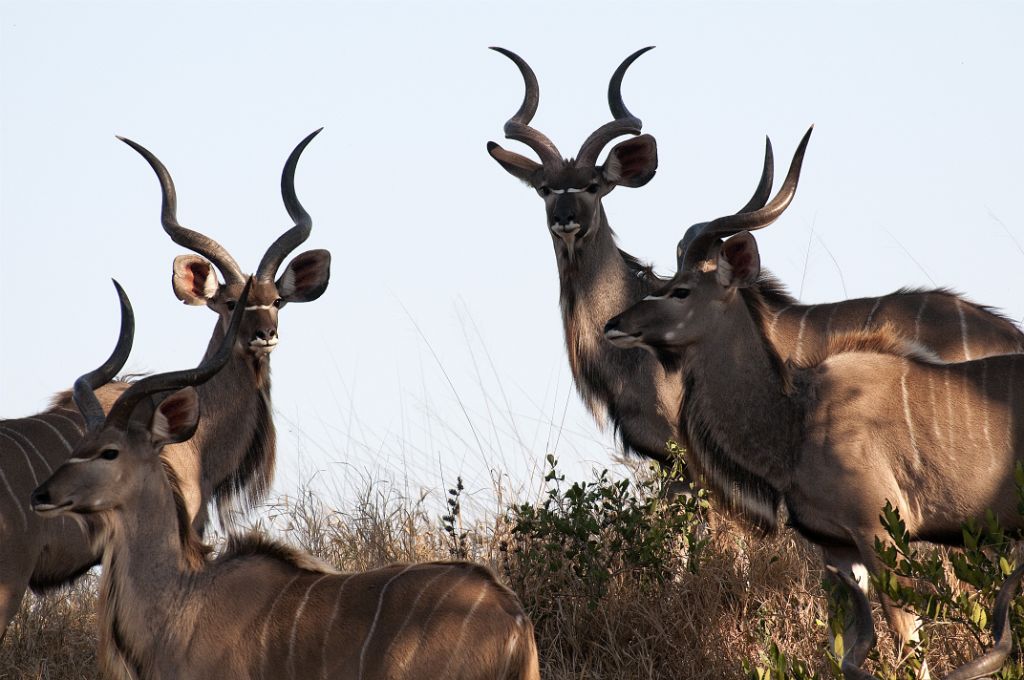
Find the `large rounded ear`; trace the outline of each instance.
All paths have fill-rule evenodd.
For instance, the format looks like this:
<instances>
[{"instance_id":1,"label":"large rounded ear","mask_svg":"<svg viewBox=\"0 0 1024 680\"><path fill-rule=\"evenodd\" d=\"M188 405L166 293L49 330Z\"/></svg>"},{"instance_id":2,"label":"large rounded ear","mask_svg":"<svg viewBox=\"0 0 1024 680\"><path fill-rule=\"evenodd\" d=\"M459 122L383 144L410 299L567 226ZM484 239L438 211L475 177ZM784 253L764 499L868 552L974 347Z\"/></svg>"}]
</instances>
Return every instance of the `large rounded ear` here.
<instances>
[{"instance_id":1,"label":"large rounded ear","mask_svg":"<svg viewBox=\"0 0 1024 680\"><path fill-rule=\"evenodd\" d=\"M726 241L721 246L718 253L716 275L719 284L727 288L743 288L751 286L756 282L760 272L759 253L755 239L749 231L742 231Z\"/></svg>"},{"instance_id":2,"label":"large rounded ear","mask_svg":"<svg viewBox=\"0 0 1024 680\"><path fill-rule=\"evenodd\" d=\"M202 257L190 254L177 256L173 264L172 287L177 298L188 305L205 305L215 297L220 286L217 276L212 264Z\"/></svg>"},{"instance_id":3,"label":"large rounded ear","mask_svg":"<svg viewBox=\"0 0 1024 680\"><path fill-rule=\"evenodd\" d=\"M658 164L656 139L647 133L633 138L625 140L613 147L601 169L604 178L608 181L625 187L639 187L644 185L652 179L656 172Z\"/></svg>"},{"instance_id":4,"label":"large rounded ear","mask_svg":"<svg viewBox=\"0 0 1024 680\"><path fill-rule=\"evenodd\" d=\"M165 445L185 441L192 437L197 428L200 416L198 392L192 387L186 387L172 393L161 401L154 411L149 428L151 437L156 446L161 447Z\"/></svg>"},{"instance_id":5,"label":"large rounded ear","mask_svg":"<svg viewBox=\"0 0 1024 680\"><path fill-rule=\"evenodd\" d=\"M326 289L329 281L331 256L328 250L318 249L303 252L291 260L276 284L281 299L287 302L307 302L315 300L321 296Z\"/></svg>"},{"instance_id":6,"label":"large rounded ear","mask_svg":"<svg viewBox=\"0 0 1024 680\"><path fill-rule=\"evenodd\" d=\"M494 142L488 142L487 147L488 153L509 173L531 186L535 186L535 179L543 166L539 163L519 154L506 150Z\"/></svg>"}]
</instances>

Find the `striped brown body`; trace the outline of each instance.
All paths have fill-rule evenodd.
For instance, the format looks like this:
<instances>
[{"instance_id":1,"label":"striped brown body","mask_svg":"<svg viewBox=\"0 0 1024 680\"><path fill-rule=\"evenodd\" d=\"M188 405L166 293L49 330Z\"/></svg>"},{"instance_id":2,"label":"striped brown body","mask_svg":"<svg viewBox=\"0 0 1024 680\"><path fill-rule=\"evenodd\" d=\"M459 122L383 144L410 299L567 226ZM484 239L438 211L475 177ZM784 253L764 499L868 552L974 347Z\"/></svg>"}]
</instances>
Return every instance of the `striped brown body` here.
<instances>
[{"instance_id":1,"label":"striped brown body","mask_svg":"<svg viewBox=\"0 0 1024 680\"><path fill-rule=\"evenodd\" d=\"M163 453L164 446L185 442L195 434L200 421L200 397L196 389L222 371L237 353L236 340L255 283L253 278L240 293L221 342L195 368L148 376L130 386L105 412L95 393L128 360L133 326L131 307L122 290L122 333L110 360L75 381L74 400L88 427L69 458L31 494L32 511L55 522L62 518L95 523L95 544L102 549L99 662L105 677L132 680L290 678L339 678L364 680L439 677L472 680L540 680L532 627L516 597L485 568L464 562L398 565L360 574L339 574L310 555L255 535L231 539L224 554L212 561L194 528L178 474Z\"/></svg>"}]
</instances>

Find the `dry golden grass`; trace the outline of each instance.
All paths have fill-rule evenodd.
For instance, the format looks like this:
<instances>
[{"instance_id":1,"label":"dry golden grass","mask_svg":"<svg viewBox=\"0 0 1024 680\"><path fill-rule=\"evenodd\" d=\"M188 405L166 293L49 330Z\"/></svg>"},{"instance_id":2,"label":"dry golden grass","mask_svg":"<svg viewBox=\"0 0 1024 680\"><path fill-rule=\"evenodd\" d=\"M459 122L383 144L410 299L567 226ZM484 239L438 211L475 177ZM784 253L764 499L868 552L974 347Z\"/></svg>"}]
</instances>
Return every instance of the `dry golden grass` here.
<instances>
[{"instance_id":1,"label":"dry golden grass","mask_svg":"<svg viewBox=\"0 0 1024 680\"><path fill-rule=\"evenodd\" d=\"M711 514L711 541L696 575L685 571L657 588L643 588L628 579L615 579L597 607L588 606L586 597L568 592L541 601L537 592L519 592L526 606L535 614L543 677L553 680L623 678L642 680L743 678L743 661L761 666L766 648L774 641L788 655L807 660L822 677L832 677L823 652L830 644L817 550L788 530L769 538L755 537L734 521ZM276 503L260 522L267 529L347 570L365 570L397 561L418 561L450 558L451 539L419 499L410 501L374 491L366 493L350 510L336 511L311 492ZM65 680L96 677L94 596L96 581L93 575L70 588L41 598L29 596L0 648L0 679ZM503 519L468 527L467 545L470 556L505 575L514 568L500 548L510 531ZM977 643L964 632L948 626L935 630L928 663L940 672L977 651ZM890 663L892 645L875 607L882 653Z\"/></svg>"}]
</instances>

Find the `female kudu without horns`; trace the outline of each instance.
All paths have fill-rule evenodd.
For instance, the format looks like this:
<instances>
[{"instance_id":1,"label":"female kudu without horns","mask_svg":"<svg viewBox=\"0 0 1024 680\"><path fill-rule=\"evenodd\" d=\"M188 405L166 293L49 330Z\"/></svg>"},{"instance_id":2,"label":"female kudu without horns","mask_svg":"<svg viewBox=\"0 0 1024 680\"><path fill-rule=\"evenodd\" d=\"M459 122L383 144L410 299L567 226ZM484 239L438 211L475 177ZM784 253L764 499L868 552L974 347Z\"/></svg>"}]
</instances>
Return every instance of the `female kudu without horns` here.
<instances>
[{"instance_id":1,"label":"female kudu without horns","mask_svg":"<svg viewBox=\"0 0 1024 680\"><path fill-rule=\"evenodd\" d=\"M210 379L229 362L249 289L246 285L220 344L194 369L150 376L138 381L121 394L106 416L93 390L108 381L126 360L131 340L130 323L107 363L75 381L74 398L88 426L70 458L32 494L33 509L44 516L90 517L100 528L97 540L103 555L100 610L100 663L107 676L134 680L280 678L408 679L430 677L469 680L539 680L539 671L532 626L516 597L485 568L462 561L393 566L364 573L341 574L307 554L256 535L232 538L223 554L212 560L195 534L175 472L160 456L163 446L188 439L199 426L199 395L195 387ZM131 310L122 294L122 319L130 319Z\"/></svg>"},{"instance_id":2,"label":"female kudu without horns","mask_svg":"<svg viewBox=\"0 0 1024 680\"><path fill-rule=\"evenodd\" d=\"M230 510L239 499L245 507L260 502L272 481L276 440L270 404L269 354L277 345L278 310L289 302L307 302L317 299L327 287L331 254L325 250L308 250L294 257L274 282L283 260L310 235L311 219L295 195L294 176L298 158L318 131L306 137L291 153L282 171L281 190L285 206L295 224L271 245L258 266L251 305L245 316L237 347L224 370L198 389L207 409L198 431L190 441L168 446L165 453L179 472L188 510L200 532L206 523L206 503L214 497L226 526L231 526ZM17 611L27 585L40 592L73 580L98 562L100 554L95 545L95 530L89 517L75 524L62 517L47 521L28 510L30 491L62 463L83 435L84 424L68 393L57 394L49 410L31 417L0 421L0 546L0 639ZM188 305L206 305L220 317L207 348L208 354L221 343L229 314L246 279L237 263L219 243L177 224L175 187L166 169L152 154L134 142L124 140L146 158L159 178L162 191L162 224L173 241L206 256L183 255L174 259L174 294ZM101 404L107 409L129 385L114 381L96 390ZM225 280L218 282L214 264ZM216 456L204 455L209 450L218 451Z\"/></svg>"},{"instance_id":3,"label":"female kudu without horns","mask_svg":"<svg viewBox=\"0 0 1024 680\"><path fill-rule=\"evenodd\" d=\"M548 228L554 246L559 277L561 312L568 358L578 392L600 424L609 416L625 450L670 465L666 444L671 438L686 445L685 428L680 432L677 415L683 381L677 369L662 367L651 355L636 349L615 347L604 338L605 321L668 283L635 257L619 249L601 201L616 186L641 187L653 178L658 164L656 139L641 133L642 121L627 110L620 91L625 70L650 46L631 55L613 72L607 96L614 119L588 136L575 159L564 159L551 140L529 125L539 105L539 84L533 71L521 57L503 48L494 48L518 65L526 90L522 106L504 126L506 137L526 144L540 156L540 163L489 142L488 151L508 172L536 190L545 203ZM798 360L821 352L830 333L892 326L950 362L1023 350L1024 336L1002 318L945 290L901 290L885 296L814 305L799 305L776 280L766 275L757 285L773 322L770 340L781 355ZM740 214L762 208L770 198L773 176L771 144L767 142L761 183ZM613 139L625 135L640 135L614 145L602 165L597 162L602 149ZM960 334L949 334L949 328L960 329Z\"/></svg>"},{"instance_id":4,"label":"female kudu without horns","mask_svg":"<svg viewBox=\"0 0 1024 680\"><path fill-rule=\"evenodd\" d=\"M1013 472L1024 453L1024 353L949 364L888 328L835 335L819 353L788 360L772 341L774 317L764 298L757 245L750 231L769 225L784 212L795 192L808 136L804 136L780 193L766 207L750 213L723 217L703 225L683 243L679 270L670 283L608 322L605 336L619 347L648 348L662 363L680 370L686 388L680 419L704 479L735 507L774 530L779 507L784 504L791 524L806 538L824 548L826 561L849 572L855 562L877 571L874 538L886 539L877 516L888 500L899 508L912 539L952 544L961 542L961 523L992 510L1005 526L1023 529ZM917 626L912 616L886 603L888 620L904 642L912 638ZM710 259L712 267L693 266ZM720 245L720 237L737 234Z\"/></svg>"}]
</instances>

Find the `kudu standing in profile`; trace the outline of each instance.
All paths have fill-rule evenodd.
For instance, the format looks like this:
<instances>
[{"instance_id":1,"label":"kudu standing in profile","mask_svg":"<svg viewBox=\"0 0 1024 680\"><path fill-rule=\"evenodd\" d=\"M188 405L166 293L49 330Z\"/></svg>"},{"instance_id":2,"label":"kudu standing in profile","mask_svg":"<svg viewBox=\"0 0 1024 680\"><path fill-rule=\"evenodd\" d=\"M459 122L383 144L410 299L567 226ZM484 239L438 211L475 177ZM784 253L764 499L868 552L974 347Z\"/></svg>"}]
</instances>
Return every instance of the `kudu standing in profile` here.
<instances>
[{"instance_id":1,"label":"kudu standing in profile","mask_svg":"<svg viewBox=\"0 0 1024 680\"><path fill-rule=\"evenodd\" d=\"M703 237L686 241L676 276L662 288L608 322L605 336L618 346L650 349L663 364L681 370L686 391L679 418L704 481L735 507L773 530L783 503L791 524L806 538L824 548L826 561L848 572L858 563L875 572L879 565L873 546L875 538L887 540L877 517L888 500L899 508L912 539L956 545L962 540L961 523L992 510L1005 526L1023 529L1013 471L1024 456L1024 354L1009 354L948 365L890 327L833 336L816 353L788 358L772 341L775 316L766 302L756 242L748 230L763 228L780 217L795 193L806 140L805 135L780 193L761 210L716 219L702 227ZM914 638L915 618L885 602L889 621L904 643ZM712 267L691 267L692 261L713 261ZM739 231L721 245L718 236ZM950 328L959 342L961 325Z\"/></svg>"},{"instance_id":2,"label":"kudu standing in profile","mask_svg":"<svg viewBox=\"0 0 1024 680\"><path fill-rule=\"evenodd\" d=\"M598 129L584 143L576 159L565 160L549 138L529 125L539 105L539 86L534 72L521 57L505 49L493 48L514 61L524 78L526 91L522 106L505 125L505 137L525 143L539 155L540 163L489 142L488 151L508 172L535 189L545 202L547 222L555 249L560 285L560 303L569 361L577 389L600 424L609 415L625 450L670 465L666 443L670 438L686 445L686 435L677 428L682 382L678 369L661 367L652 356L638 349L613 347L604 337L604 322L668 282L654 275L650 268L618 248L601 200L616 186L641 187L653 177L658 166L656 142L649 134L640 135L642 122L625 108L620 89L625 70L649 47L628 56L610 79L608 98L614 120ZM784 357L797 359L820 352L830 333L879 327L888 323L950 362L1024 350L1024 337L1010 322L945 290L925 291L901 290L886 296L814 305L801 305L775 280L767 275L758 285L773 321L769 338ZM773 154L767 141L762 177L752 197L738 215L764 207L770 197L773 179ZM627 134L638 135L614 146L601 166L597 162L602 149L614 138ZM698 225L687 237L692 239L704 225Z\"/></svg>"},{"instance_id":3,"label":"kudu standing in profile","mask_svg":"<svg viewBox=\"0 0 1024 680\"><path fill-rule=\"evenodd\" d=\"M191 441L170 446L164 451L181 475L189 512L201 532L206 522L206 504L213 496L225 510L238 495L247 503L256 503L265 493L273 476L275 440L270 401L269 354L277 344L277 311L288 302L304 302L319 298L328 284L330 255L326 250L310 250L295 257L275 283L274 278L285 257L308 237L312 222L294 194L294 172L301 153L316 132L300 142L286 162L282 176L282 196L295 226L278 238L265 254L257 270L257 280L239 339L227 368L199 389L207 409L200 429ZM97 563L101 554L94 543L94 528L88 520L76 524L63 517L50 521L29 512L29 494L67 457L84 432L84 424L68 393L57 394L50 408L35 416L0 421L0 640L19 607L28 586L38 593L72 581ZM174 260L174 293L187 304L206 305L220 316L207 351L219 345L230 312L246 279L238 265L217 242L177 225L175 188L164 166L141 146L125 140L148 159L159 177L163 193L162 223L174 241L207 256L182 255ZM128 384L115 382L96 389L103 408L109 408ZM211 260L226 279L218 283ZM205 450L217 450L217 456L203 456ZM230 513L222 512L222 520L230 522Z\"/></svg>"},{"instance_id":4,"label":"kudu standing in profile","mask_svg":"<svg viewBox=\"0 0 1024 680\"><path fill-rule=\"evenodd\" d=\"M1010 618L1010 609L1024 572L1023 564L1006 577L996 598L992 618L994 645L989 651L962 665L947 675L943 676L943 680L982 680L991 676L1000 670L1012 650L1012 638ZM853 600L856 640L843 657L841 667L845 680L878 680L875 676L864 671L862 667L876 640L870 605L866 595L858 583L847 572L835 571L836 576L841 581Z\"/></svg>"},{"instance_id":5,"label":"kudu standing in profile","mask_svg":"<svg viewBox=\"0 0 1024 680\"><path fill-rule=\"evenodd\" d=\"M100 662L105 675L125 680L291 678L337 678L365 680L439 678L471 680L540 680L532 626L515 595L483 567L466 562L395 565L364 573L340 574L310 555L256 535L232 539L224 553L212 560L194 532L174 469L160 456L165 445L187 440L200 426L200 394L196 388L230 363L243 309L234 310L227 332L196 369L153 375L138 381L122 394L106 416L92 390L110 379L127 358L131 335L123 337L108 363L75 382L74 399L88 425L71 458L32 494L33 509L42 515L87 518L103 527L97 539L103 553L100 611ZM249 286L236 297L244 305Z\"/></svg>"}]
</instances>

